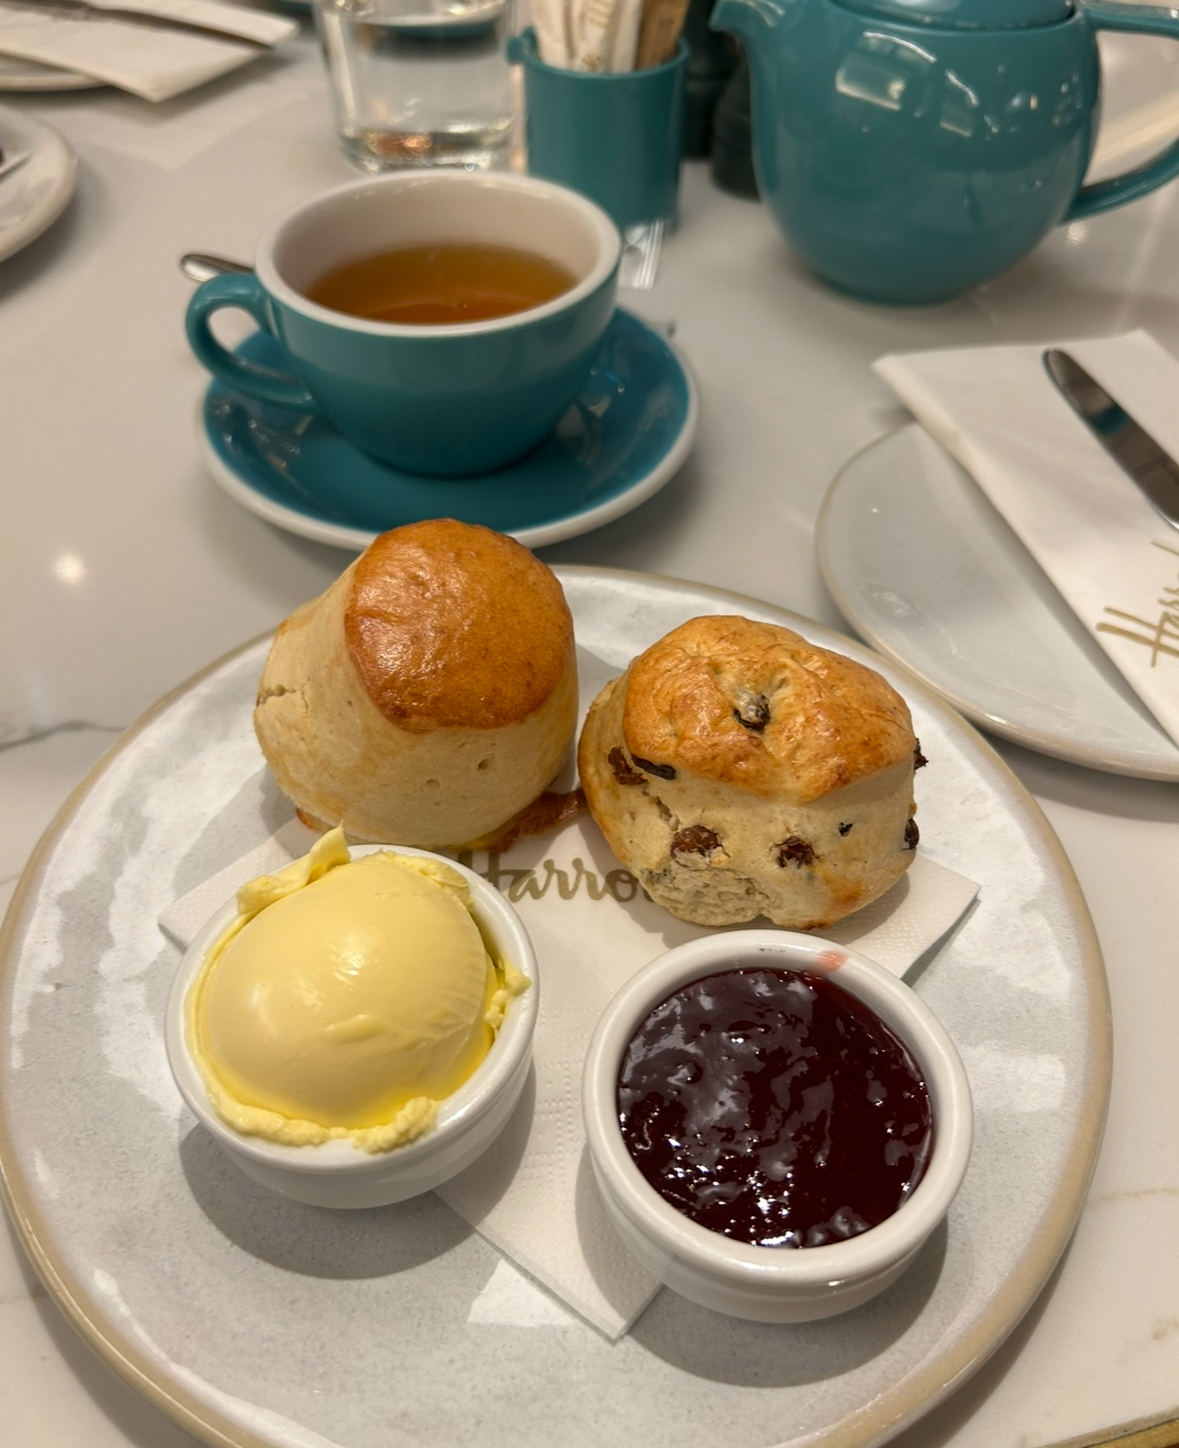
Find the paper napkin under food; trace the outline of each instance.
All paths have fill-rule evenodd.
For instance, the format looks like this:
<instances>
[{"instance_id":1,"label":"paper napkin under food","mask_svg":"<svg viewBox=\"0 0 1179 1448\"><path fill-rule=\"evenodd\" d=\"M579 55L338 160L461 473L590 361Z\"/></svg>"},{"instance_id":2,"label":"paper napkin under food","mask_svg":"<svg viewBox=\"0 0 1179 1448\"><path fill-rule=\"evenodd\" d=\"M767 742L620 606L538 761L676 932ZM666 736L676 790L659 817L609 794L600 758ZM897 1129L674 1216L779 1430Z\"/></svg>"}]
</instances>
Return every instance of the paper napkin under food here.
<instances>
[{"instance_id":1,"label":"paper napkin under food","mask_svg":"<svg viewBox=\"0 0 1179 1448\"><path fill-rule=\"evenodd\" d=\"M584 816L554 834L524 838L503 855L464 854L457 857L494 883L515 904L531 936L539 963L541 1004L534 1044L534 1081L496 1145L458 1177L438 1189L438 1195L504 1254L612 1340L622 1335L656 1292L658 1284L630 1255L604 1217L586 1154L580 1103L580 1077L588 1041L607 1001L636 970L666 949L709 931L680 922L649 900L613 856L595 824ZM863 950L900 975L955 925L977 894L978 886L918 854L906 874L880 901L822 933ZM164 931L183 948L246 880L279 868L308 850L318 836L293 820L256 849L175 902L160 919Z\"/></svg>"},{"instance_id":2,"label":"paper napkin under food","mask_svg":"<svg viewBox=\"0 0 1179 1448\"><path fill-rule=\"evenodd\" d=\"M1179 530L1170 526L1097 441L1048 376L1042 361L1046 346L1065 348L1164 449L1179 458L1179 362L1142 330L1110 338L884 356L873 365L927 429L973 477L1167 733L1179 744Z\"/></svg>"},{"instance_id":3,"label":"paper napkin under food","mask_svg":"<svg viewBox=\"0 0 1179 1448\"><path fill-rule=\"evenodd\" d=\"M163 101L254 60L264 47L272 46L298 31L298 22L219 0L86 0L85 4L53 6L12 3L0 4L0 52L85 74L154 101Z\"/></svg>"}]
</instances>

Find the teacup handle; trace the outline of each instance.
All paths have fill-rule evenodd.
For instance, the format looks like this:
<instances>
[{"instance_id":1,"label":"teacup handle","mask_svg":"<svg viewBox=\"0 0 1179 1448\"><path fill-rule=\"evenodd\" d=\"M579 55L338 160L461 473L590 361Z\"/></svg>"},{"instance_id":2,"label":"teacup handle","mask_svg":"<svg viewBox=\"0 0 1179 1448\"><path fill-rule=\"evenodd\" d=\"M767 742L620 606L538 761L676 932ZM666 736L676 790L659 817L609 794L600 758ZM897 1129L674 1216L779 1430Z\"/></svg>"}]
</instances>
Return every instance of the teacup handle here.
<instances>
[{"instance_id":1,"label":"teacup handle","mask_svg":"<svg viewBox=\"0 0 1179 1448\"><path fill-rule=\"evenodd\" d=\"M1062 220L1064 223L1092 216L1142 197L1179 174L1179 141L1175 141L1150 162L1129 172L1082 187ZM1105 3L1101 0L1084 0L1082 9L1095 30L1121 31L1155 34L1179 41L1179 12L1153 6Z\"/></svg>"},{"instance_id":2,"label":"teacup handle","mask_svg":"<svg viewBox=\"0 0 1179 1448\"><path fill-rule=\"evenodd\" d=\"M239 308L249 313L263 330L274 335L265 292L254 273L218 275L203 282L190 299L186 315L186 332L193 352L206 369L229 387L257 400L302 411L318 410L312 396L297 378L284 376L238 357L220 344L212 334L210 320L213 312L226 307Z\"/></svg>"}]
</instances>

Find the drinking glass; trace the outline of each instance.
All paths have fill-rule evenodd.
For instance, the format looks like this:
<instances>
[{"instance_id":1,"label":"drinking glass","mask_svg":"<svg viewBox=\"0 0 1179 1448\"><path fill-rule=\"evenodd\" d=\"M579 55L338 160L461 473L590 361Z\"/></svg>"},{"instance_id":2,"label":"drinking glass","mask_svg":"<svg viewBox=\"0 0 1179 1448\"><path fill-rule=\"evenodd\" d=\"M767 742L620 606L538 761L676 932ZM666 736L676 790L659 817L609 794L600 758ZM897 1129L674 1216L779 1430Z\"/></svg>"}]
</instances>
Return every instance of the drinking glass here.
<instances>
[{"instance_id":1,"label":"drinking glass","mask_svg":"<svg viewBox=\"0 0 1179 1448\"><path fill-rule=\"evenodd\" d=\"M510 0L316 0L316 13L326 61L338 133L347 155L362 168L374 172L392 168L442 166L484 169L507 163L513 120L513 84L505 46L510 27Z\"/></svg>"}]
</instances>

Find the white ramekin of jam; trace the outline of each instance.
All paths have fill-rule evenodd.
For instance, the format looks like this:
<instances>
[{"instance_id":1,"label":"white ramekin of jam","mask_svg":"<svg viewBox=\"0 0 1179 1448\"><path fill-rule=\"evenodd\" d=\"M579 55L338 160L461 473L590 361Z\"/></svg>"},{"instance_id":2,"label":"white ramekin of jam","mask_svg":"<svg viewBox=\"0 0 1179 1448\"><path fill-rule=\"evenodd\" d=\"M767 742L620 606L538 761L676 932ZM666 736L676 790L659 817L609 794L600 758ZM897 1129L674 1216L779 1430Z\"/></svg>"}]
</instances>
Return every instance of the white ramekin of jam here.
<instances>
[{"instance_id":1,"label":"white ramekin of jam","mask_svg":"<svg viewBox=\"0 0 1179 1448\"><path fill-rule=\"evenodd\" d=\"M770 930L729 932L702 938L671 950L638 972L609 1003L590 1043L583 1078L583 1107L592 1166L610 1218L632 1253L667 1286L705 1307L753 1321L800 1322L831 1316L858 1306L891 1285L946 1215L964 1177L970 1151L973 1121L968 1079L949 1035L917 995L886 969L856 951L808 935Z\"/></svg>"}]
</instances>

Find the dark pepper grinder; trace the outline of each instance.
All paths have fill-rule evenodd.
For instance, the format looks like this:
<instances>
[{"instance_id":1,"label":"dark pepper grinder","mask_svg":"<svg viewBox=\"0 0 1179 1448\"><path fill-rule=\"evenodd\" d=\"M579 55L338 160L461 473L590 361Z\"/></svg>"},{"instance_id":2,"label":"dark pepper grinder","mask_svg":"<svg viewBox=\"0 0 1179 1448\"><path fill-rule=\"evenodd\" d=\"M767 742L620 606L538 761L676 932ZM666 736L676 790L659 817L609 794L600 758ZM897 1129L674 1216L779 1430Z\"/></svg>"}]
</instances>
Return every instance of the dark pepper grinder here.
<instances>
[{"instance_id":1,"label":"dark pepper grinder","mask_svg":"<svg viewBox=\"0 0 1179 1448\"><path fill-rule=\"evenodd\" d=\"M712 177L720 188L738 195L756 199L759 195L752 154L751 111L751 86L748 60L742 48L737 66L725 86L713 116L712 161Z\"/></svg>"},{"instance_id":2,"label":"dark pepper grinder","mask_svg":"<svg viewBox=\"0 0 1179 1448\"><path fill-rule=\"evenodd\" d=\"M710 29L708 23L715 0L690 0L682 35L690 51L685 88L685 123L682 153L687 158L703 158L709 155L712 141L714 112L726 83L736 64L736 45L731 37Z\"/></svg>"}]
</instances>

